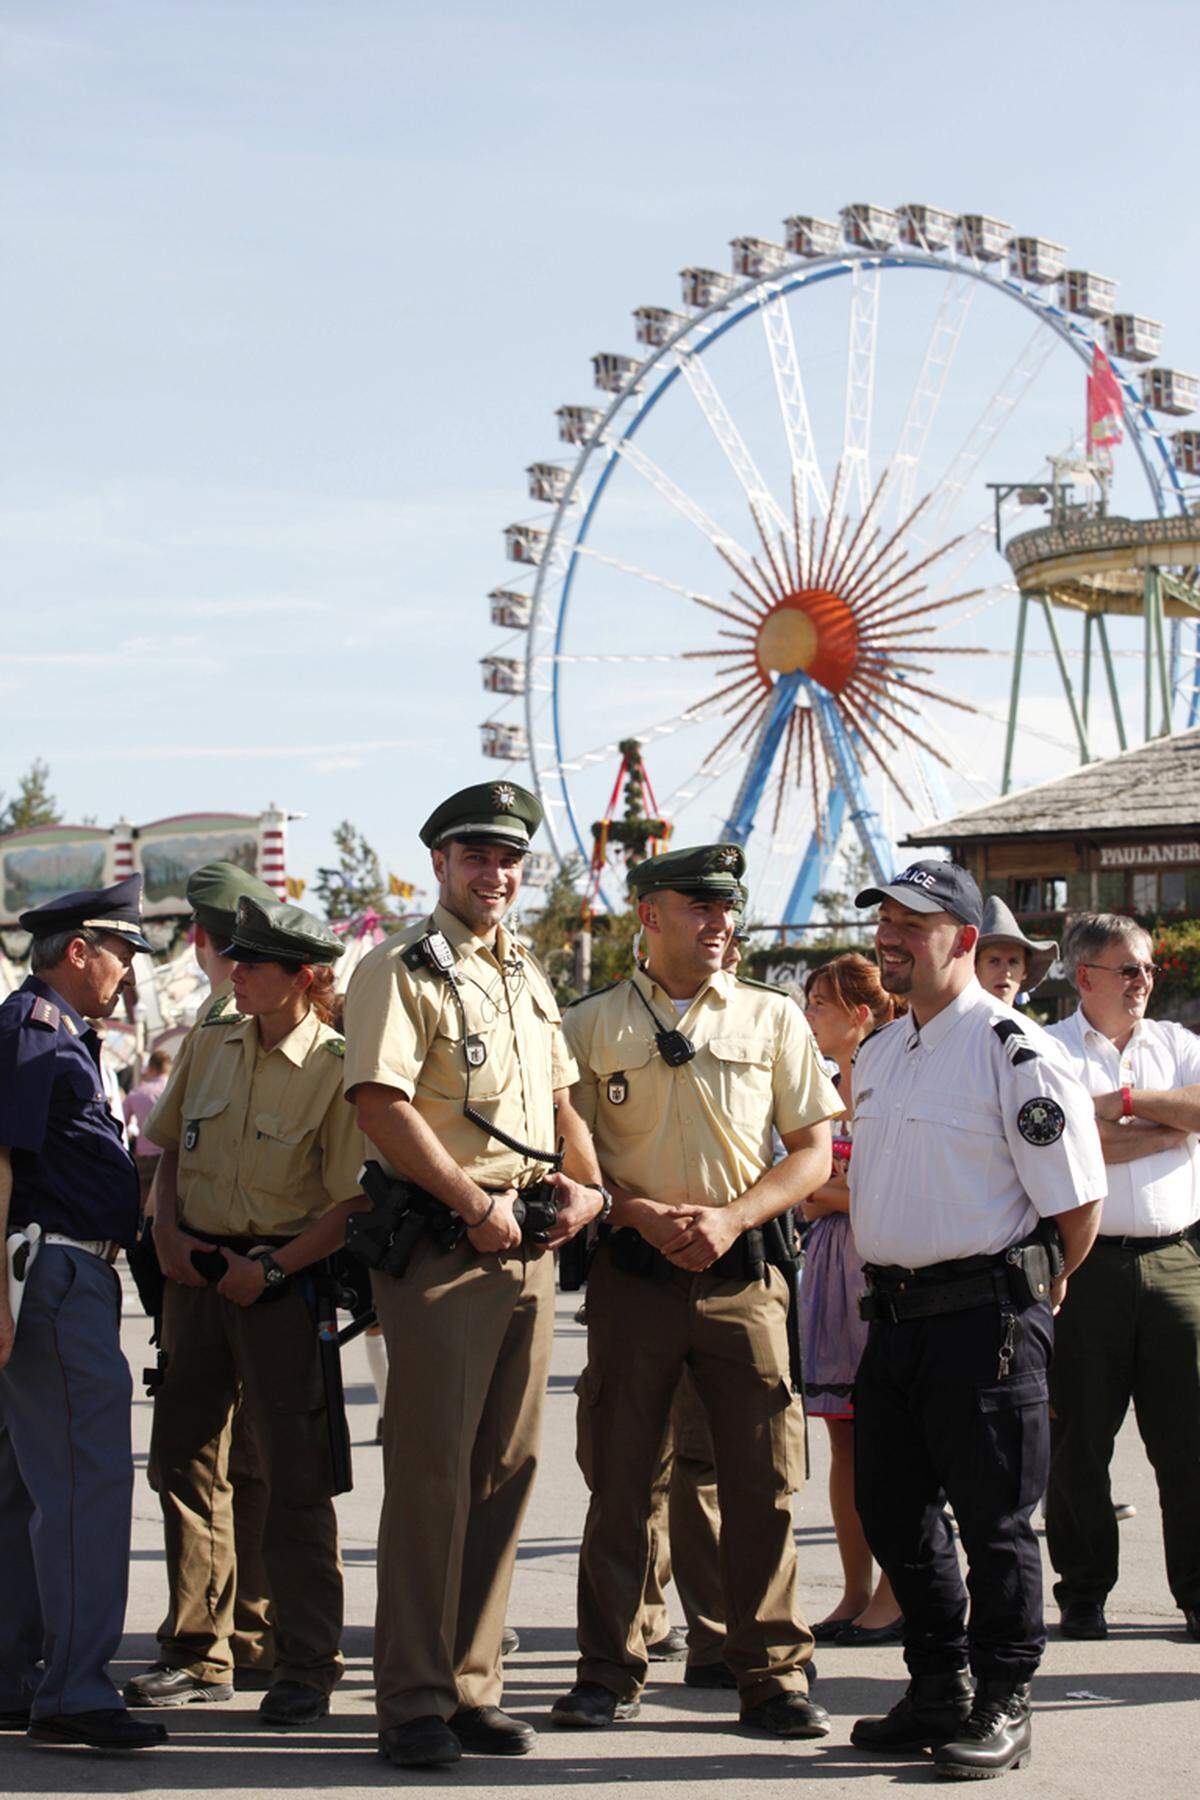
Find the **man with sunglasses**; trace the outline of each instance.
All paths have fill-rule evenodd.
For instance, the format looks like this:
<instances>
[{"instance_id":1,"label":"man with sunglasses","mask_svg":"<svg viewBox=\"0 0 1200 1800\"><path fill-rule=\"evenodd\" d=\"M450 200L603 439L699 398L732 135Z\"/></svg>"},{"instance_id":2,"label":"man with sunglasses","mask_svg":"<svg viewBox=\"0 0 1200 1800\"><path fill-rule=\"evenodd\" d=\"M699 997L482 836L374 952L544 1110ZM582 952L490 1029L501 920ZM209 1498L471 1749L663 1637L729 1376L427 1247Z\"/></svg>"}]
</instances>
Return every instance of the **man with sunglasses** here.
<instances>
[{"instance_id":1,"label":"man with sunglasses","mask_svg":"<svg viewBox=\"0 0 1200 1800\"><path fill-rule=\"evenodd\" d=\"M1072 1015L1052 1028L1076 1073L1092 1094L1108 1173L1108 1192L1093 1253L1072 1278L1057 1323L1055 1359L1051 1370L1052 1456L1046 1507L1047 1536L1064 1636L1086 1640L1106 1637L1104 1603L1118 1575L1118 1533L1110 1498L1109 1470L1114 1442L1131 1400L1159 1488L1168 1580L1190 1636L1200 1641L1200 1253L1195 1240L1200 1208L1200 1039L1179 1024L1145 1017L1155 978L1150 938L1132 919L1111 913L1078 915L1064 943L1063 958L1081 1003Z\"/></svg>"}]
</instances>

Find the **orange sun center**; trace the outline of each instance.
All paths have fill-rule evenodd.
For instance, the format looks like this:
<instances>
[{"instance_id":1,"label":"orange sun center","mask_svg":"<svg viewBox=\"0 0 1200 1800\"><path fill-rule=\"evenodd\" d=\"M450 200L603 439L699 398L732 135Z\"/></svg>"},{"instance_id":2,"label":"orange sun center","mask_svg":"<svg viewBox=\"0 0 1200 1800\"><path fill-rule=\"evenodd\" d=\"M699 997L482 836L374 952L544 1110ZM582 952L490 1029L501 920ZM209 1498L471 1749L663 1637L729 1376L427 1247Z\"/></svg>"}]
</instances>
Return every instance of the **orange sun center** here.
<instances>
[{"instance_id":1,"label":"orange sun center","mask_svg":"<svg viewBox=\"0 0 1200 1800\"><path fill-rule=\"evenodd\" d=\"M758 628L754 654L764 678L801 671L831 693L840 693L854 673L860 637L851 608L839 594L820 589L810 589L790 594L771 609Z\"/></svg>"}]
</instances>

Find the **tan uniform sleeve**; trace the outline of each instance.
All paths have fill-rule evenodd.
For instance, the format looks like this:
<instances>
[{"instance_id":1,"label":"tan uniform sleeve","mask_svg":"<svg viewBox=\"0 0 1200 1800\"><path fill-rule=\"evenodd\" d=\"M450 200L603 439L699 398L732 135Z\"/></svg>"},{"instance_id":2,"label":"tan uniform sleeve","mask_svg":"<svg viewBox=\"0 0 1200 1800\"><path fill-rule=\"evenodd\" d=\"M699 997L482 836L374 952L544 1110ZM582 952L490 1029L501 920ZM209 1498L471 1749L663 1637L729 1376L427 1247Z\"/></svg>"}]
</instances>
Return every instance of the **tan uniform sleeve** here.
<instances>
[{"instance_id":1,"label":"tan uniform sleeve","mask_svg":"<svg viewBox=\"0 0 1200 1800\"><path fill-rule=\"evenodd\" d=\"M361 1193L359 1174L367 1153L366 1141L356 1122L353 1112L341 1102L341 1096L336 1093L321 1126L322 1179L333 1205L354 1197Z\"/></svg>"},{"instance_id":2,"label":"tan uniform sleeve","mask_svg":"<svg viewBox=\"0 0 1200 1800\"><path fill-rule=\"evenodd\" d=\"M588 1035L582 1023L582 1007L568 1008L564 1017L562 1031L566 1051L573 1073L567 1078L572 1084L571 1103L590 1131L594 1131L598 1101L598 1078L590 1066L588 1052Z\"/></svg>"},{"instance_id":3,"label":"tan uniform sleeve","mask_svg":"<svg viewBox=\"0 0 1200 1800\"><path fill-rule=\"evenodd\" d=\"M572 1087L579 1079L579 1069L570 1049L563 1025L559 1025L554 1028L552 1047L552 1087L555 1092Z\"/></svg>"},{"instance_id":4,"label":"tan uniform sleeve","mask_svg":"<svg viewBox=\"0 0 1200 1800\"><path fill-rule=\"evenodd\" d=\"M781 1009L782 1015L773 1074L774 1124L781 1135L808 1127L842 1113L844 1108L832 1083L822 1069L812 1034L797 1006L789 1000Z\"/></svg>"},{"instance_id":5,"label":"tan uniform sleeve","mask_svg":"<svg viewBox=\"0 0 1200 1800\"><path fill-rule=\"evenodd\" d=\"M362 1083L376 1083L399 1090L410 1101L436 1029L441 1006L429 980L414 978L398 956L362 964L352 977L347 992L343 1026L346 1042L343 1082L346 1098L352 1098L355 1088Z\"/></svg>"},{"instance_id":6,"label":"tan uniform sleeve","mask_svg":"<svg viewBox=\"0 0 1200 1800\"><path fill-rule=\"evenodd\" d=\"M181 1146L183 1127L183 1111L187 1084L192 1064L196 1034L200 1027L194 1025L186 1037L174 1063L166 1085L143 1128L148 1138L164 1150L175 1151Z\"/></svg>"}]
</instances>

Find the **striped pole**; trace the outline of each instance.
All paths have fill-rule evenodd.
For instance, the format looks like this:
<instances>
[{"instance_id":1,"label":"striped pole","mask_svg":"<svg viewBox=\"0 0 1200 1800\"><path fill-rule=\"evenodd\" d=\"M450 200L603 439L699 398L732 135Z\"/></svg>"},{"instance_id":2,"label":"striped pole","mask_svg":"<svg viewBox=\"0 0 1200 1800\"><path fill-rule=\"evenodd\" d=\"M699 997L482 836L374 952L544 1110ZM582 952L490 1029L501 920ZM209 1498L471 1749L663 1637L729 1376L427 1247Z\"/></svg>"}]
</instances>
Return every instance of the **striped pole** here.
<instances>
[{"instance_id":1,"label":"striped pole","mask_svg":"<svg viewBox=\"0 0 1200 1800\"><path fill-rule=\"evenodd\" d=\"M260 823L260 878L271 887L281 901L287 900L286 863L286 831L287 815L272 806L262 817Z\"/></svg>"},{"instance_id":2,"label":"striped pole","mask_svg":"<svg viewBox=\"0 0 1200 1800\"><path fill-rule=\"evenodd\" d=\"M111 880L115 883L123 880L135 873L134 827L129 821L121 819L111 827Z\"/></svg>"}]
</instances>

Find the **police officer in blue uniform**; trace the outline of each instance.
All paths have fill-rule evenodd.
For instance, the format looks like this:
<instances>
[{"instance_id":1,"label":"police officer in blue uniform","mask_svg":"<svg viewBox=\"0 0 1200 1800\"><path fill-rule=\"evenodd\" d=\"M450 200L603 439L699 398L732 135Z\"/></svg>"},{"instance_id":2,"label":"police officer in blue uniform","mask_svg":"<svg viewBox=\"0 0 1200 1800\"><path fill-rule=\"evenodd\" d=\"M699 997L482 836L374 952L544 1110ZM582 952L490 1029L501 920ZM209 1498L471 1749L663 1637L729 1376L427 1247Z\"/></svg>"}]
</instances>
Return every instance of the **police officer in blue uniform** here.
<instances>
[{"instance_id":1,"label":"police officer in blue uniform","mask_svg":"<svg viewBox=\"0 0 1200 1800\"><path fill-rule=\"evenodd\" d=\"M884 1718L859 1720L850 1734L856 1747L892 1754L932 1750L940 1774L955 1779L987 1778L1021 1766L1031 1753L1030 1682L1045 1646L1040 1553L1030 1520L1049 1472L1047 1368L1053 1336L1052 1308L1093 1242L1107 1182L1089 1097L1044 1030L983 990L973 971L983 903L971 875L947 861L913 863L890 883L858 894L857 905L880 904L876 947L884 989L909 1001L909 1012L863 1041L853 1071L854 1154L850 1168L850 1220L869 1283L863 1310L872 1323L854 1391L856 1503L870 1547L892 1584L903 1613L909 1690ZM949 1496L968 1564L971 1615L943 1502Z\"/></svg>"},{"instance_id":2,"label":"police officer in blue uniform","mask_svg":"<svg viewBox=\"0 0 1200 1800\"><path fill-rule=\"evenodd\" d=\"M5 1592L0 1614L0 1726L42 1742L127 1751L164 1742L163 1727L131 1718L105 1668L121 1639L127 1595L132 1498L131 1377L119 1344L120 1288L112 1263L137 1229L137 1175L102 1089L99 1036L87 1020L109 1016L132 981L133 954L150 949L140 927L141 876L105 888L73 893L20 915L32 937L29 978L0 1005L0 1234L27 1258L31 1239L38 1245L22 1284L20 1312L15 1324L6 1281L0 1284L0 1560Z\"/></svg>"}]
</instances>

